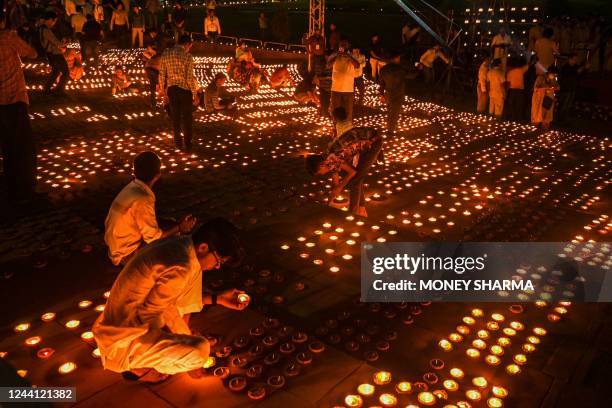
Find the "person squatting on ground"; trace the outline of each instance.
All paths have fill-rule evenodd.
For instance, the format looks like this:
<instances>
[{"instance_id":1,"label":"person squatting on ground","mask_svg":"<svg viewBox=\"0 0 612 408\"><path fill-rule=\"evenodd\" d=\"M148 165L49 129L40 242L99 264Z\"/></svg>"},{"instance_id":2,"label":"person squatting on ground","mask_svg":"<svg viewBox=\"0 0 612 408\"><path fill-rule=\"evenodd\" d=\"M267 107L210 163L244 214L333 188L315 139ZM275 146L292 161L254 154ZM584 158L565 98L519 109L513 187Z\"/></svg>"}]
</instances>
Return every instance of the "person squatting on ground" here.
<instances>
[{"instance_id":1,"label":"person squatting on ground","mask_svg":"<svg viewBox=\"0 0 612 408\"><path fill-rule=\"evenodd\" d=\"M326 154L306 156L306 168L311 175L321 176L332 173L333 185L328 204L332 205L335 198L348 186L350 190L349 201L349 210L355 214L366 217L365 200L363 192L363 181L369 170L376 160L381 150L383 141L382 137L376 129L365 127L355 127L345 132L332 143ZM353 164L358 155L358 161L355 167ZM344 173L344 177L340 178L340 173Z\"/></svg>"},{"instance_id":2,"label":"person squatting on ground","mask_svg":"<svg viewBox=\"0 0 612 408\"><path fill-rule=\"evenodd\" d=\"M406 73L404 69L400 64L400 56L397 55L380 70L380 82L381 102L386 103L387 111L387 130L388 134L392 134L396 131L398 122L405 96L405 81Z\"/></svg>"},{"instance_id":3,"label":"person squatting on ground","mask_svg":"<svg viewBox=\"0 0 612 408\"><path fill-rule=\"evenodd\" d=\"M143 245L171 235L189 233L194 226L197 220L190 214L185 215L178 224L166 230L162 230L158 225L155 209L156 197L152 189L155 184L161 177L161 160L154 152L146 151L136 156L133 163L133 173L134 179L121 190L112 203L105 221L105 241L108 247L108 254L111 261L114 265L124 264Z\"/></svg>"},{"instance_id":4,"label":"person squatting on ground","mask_svg":"<svg viewBox=\"0 0 612 408\"><path fill-rule=\"evenodd\" d=\"M232 111L236 109L235 99L224 89L224 85L227 78L225 74L221 73L217 73L213 79L206 88L204 96L204 103L206 111L210 113L217 111Z\"/></svg>"},{"instance_id":5,"label":"person squatting on ground","mask_svg":"<svg viewBox=\"0 0 612 408\"><path fill-rule=\"evenodd\" d=\"M181 36L177 45L164 51L161 58L159 82L160 86L160 92L167 96L169 103L169 111L173 123L175 147L188 153L192 151L193 105L197 105L199 101L198 95L199 85L194 73L193 57L189 54L192 44L191 37L186 34Z\"/></svg>"},{"instance_id":6,"label":"person squatting on ground","mask_svg":"<svg viewBox=\"0 0 612 408\"><path fill-rule=\"evenodd\" d=\"M203 368L210 354L210 344L206 338L193 332L188 324L190 314L200 312L204 306L218 304L233 310L244 310L248 305L248 300L242 302L239 296L243 293L235 289L226 290L217 294L203 292L202 276L204 272L218 269L224 264L241 262L244 254L235 226L225 219L217 218L205 223L190 236L180 236L158 241L142 249L127 263L117 277L111 289L104 311L95 322L92 329L105 369L123 374L124 379L155 383L162 381L171 375L186 372L198 379L204 375Z\"/></svg>"}]
</instances>

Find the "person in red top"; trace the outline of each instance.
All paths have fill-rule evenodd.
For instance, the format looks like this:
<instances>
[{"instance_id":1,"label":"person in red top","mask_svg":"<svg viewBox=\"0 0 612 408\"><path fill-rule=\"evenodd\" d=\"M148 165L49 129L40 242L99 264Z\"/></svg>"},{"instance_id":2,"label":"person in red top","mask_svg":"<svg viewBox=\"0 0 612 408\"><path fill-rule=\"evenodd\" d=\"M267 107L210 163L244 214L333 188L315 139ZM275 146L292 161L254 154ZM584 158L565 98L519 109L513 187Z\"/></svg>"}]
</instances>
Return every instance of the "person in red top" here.
<instances>
[{"instance_id":1,"label":"person in red top","mask_svg":"<svg viewBox=\"0 0 612 408\"><path fill-rule=\"evenodd\" d=\"M27 198L34 192L36 177L36 154L28 110L29 100L21 61L21 57L36 58L37 52L20 38L15 31L6 30L6 15L0 11L0 66L0 129L0 143L3 159L4 178L8 194L4 195L11 200Z\"/></svg>"}]
</instances>

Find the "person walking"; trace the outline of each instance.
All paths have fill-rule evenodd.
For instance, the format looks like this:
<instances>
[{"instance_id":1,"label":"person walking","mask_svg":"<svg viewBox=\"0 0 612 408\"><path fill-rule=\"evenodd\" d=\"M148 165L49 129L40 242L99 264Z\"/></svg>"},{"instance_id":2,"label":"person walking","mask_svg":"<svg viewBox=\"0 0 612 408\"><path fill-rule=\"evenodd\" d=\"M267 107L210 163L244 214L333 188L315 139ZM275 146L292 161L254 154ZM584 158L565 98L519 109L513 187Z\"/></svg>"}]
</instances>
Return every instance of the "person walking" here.
<instances>
[{"instance_id":1,"label":"person walking","mask_svg":"<svg viewBox=\"0 0 612 408\"><path fill-rule=\"evenodd\" d=\"M192 104L198 104L198 93L199 85L194 73L194 66L193 59L189 52L192 46L192 41L190 35L184 34L179 39L178 44L165 50L161 57L159 81L161 92L166 95L169 102L170 114L173 124L175 147L187 153L192 153L192 133L193 111Z\"/></svg>"},{"instance_id":2,"label":"person walking","mask_svg":"<svg viewBox=\"0 0 612 408\"><path fill-rule=\"evenodd\" d=\"M259 13L258 22L260 34L260 39L265 41L268 37L269 24L268 19L265 13L263 11Z\"/></svg>"},{"instance_id":3,"label":"person walking","mask_svg":"<svg viewBox=\"0 0 612 408\"><path fill-rule=\"evenodd\" d=\"M353 47L352 52L352 57L359 63L359 67L355 69L355 73L354 86L358 94L356 105L359 107L362 107L365 94L365 82L363 76L363 71L365 67L366 63L365 55L363 55L358 47Z\"/></svg>"},{"instance_id":4,"label":"person walking","mask_svg":"<svg viewBox=\"0 0 612 408\"><path fill-rule=\"evenodd\" d=\"M380 83L381 101L386 104L387 110L387 131L389 135L393 134L396 130L405 95L405 79L406 73L400 64L400 56L396 55L393 59L382 68L380 72Z\"/></svg>"},{"instance_id":5,"label":"person walking","mask_svg":"<svg viewBox=\"0 0 612 408\"><path fill-rule=\"evenodd\" d=\"M28 110L29 100L23 71L21 58L36 58L37 54L35 50L19 37L16 32L7 29L6 14L0 13L0 75L0 126L2 130L0 134L0 144L2 153L4 178L8 198L12 200L27 198L34 192L36 180L36 154Z\"/></svg>"},{"instance_id":6,"label":"person walking","mask_svg":"<svg viewBox=\"0 0 612 408\"><path fill-rule=\"evenodd\" d=\"M477 113L485 113L487 108L488 100L487 73L488 74L490 62L490 57L485 57L480 66L478 71L477 86Z\"/></svg>"},{"instance_id":7,"label":"person walking","mask_svg":"<svg viewBox=\"0 0 612 408\"><path fill-rule=\"evenodd\" d=\"M442 51L440 45L436 45L429 49L421 56L419 61L424 73L426 85L433 85L435 81L435 74L434 63L438 58L445 62L443 63L449 64L450 61L445 55Z\"/></svg>"},{"instance_id":8,"label":"person walking","mask_svg":"<svg viewBox=\"0 0 612 408\"><path fill-rule=\"evenodd\" d=\"M53 86L57 81L54 91L54 95L65 95L65 85L69 78L69 70L66 60L63 55L66 49L65 45L57 39L52 29L58 21L57 13L50 11L44 15L42 24L39 33L41 46L45 53L48 61L51 67L51 71L44 87L45 92L50 93Z\"/></svg>"}]
</instances>

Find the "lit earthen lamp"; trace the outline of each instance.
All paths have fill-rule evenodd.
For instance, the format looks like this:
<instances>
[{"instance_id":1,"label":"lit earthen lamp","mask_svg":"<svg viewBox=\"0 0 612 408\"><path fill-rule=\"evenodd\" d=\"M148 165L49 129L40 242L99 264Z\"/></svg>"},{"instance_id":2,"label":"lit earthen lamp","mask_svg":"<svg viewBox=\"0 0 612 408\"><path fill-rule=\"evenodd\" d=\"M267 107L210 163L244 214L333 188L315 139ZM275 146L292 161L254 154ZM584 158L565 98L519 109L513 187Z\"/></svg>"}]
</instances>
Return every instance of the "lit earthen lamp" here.
<instances>
[{"instance_id":1,"label":"lit earthen lamp","mask_svg":"<svg viewBox=\"0 0 612 408\"><path fill-rule=\"evenodd\" d=\"M215 352L216 357L220 358L224 358L229 356L231 354L232 348L233 347L227 346L224 347L220 349Z\"/></svg>"},{"instance_id":2,"label":"lit earthen lamp","mask_svg":"<svg viewBox=\"0 0 612 408\"><path fill-rule=\"evenodd\" d=\"M288 377L294 377L300 374L301 369L299 365L294 362L292 362L286 366L284 370L284 374Z\"/></svg>"},{"instance_id":3,"label":"lit earthen lamp","mask_svg":"<svg viewBox=\"0 0 612 408\"><path fill-rule=\"evenodd\" d=\"M247 370L246 375L250 378L255 378L260 376L263 371L263 367L261 364L257 364L252 366Z\"/></svg>"},{"instance_id":4,"label":"lit earthen lamp","mask_svg":"<svg viewBox=\"0 0 612 408\"><path fill-rule=\"evenodd\" d=\"M67 362L63 364L58 368L58 372L61 374L67 374L72 372L77 369L77 367L76 363L72 362Z\"/></svg>"},{"instance_id":5,"label":"lit earthen lamp","mask_svg":"<svg viewBox=\"0 0 612 408\"><path fill-rule=\"evenodd\" d=\"M280 346L279 351L283 354L289 354L294 352L295 350L295 345L294 347L293 343L287 342L285 343L284 343Z\"/></svg>"},{"instance_id":6,"label":"lit earthen lamp","mask_svg":"<svg viewBox=\"0 0 612 408\"><path fill-rule=\"evenodd\" d=\"M377 385L385 385L391 382L392 377L390 372L384 371L379 371L374 374L373 378L373 382Z\"/></svg>"},{"instance_id":7,"label":"lit earthen lamp","mask_svg":"<svg viewBox=\"0 0 612 408\"><path fill-rule=\"evenodd\" d=\"M313 341L308 345L308 349L312 352L316 354L323 352L325 350L325 346L322 342L318 341Z\"/></svg>"},{"instance_id":8,"label":"lit earthen lamp","mask_svg":"<svg viewBox=\"0 0 612 408\"><path fill-rule=\"evenodd\" d=\"M37 356L38 358L42 359L46 359L50 357L54 354L55 350L51 348L47 347L39 350L38 349Z\"/></svg>"},{"instance_id":9,"label":"lit earthen lamp","mask_svg":"<svg viewBox=\"0 0 612 408\"><path fill-rule=\"evenodd\" d=\"M248 397L253 400L259 400L263 399L266 395L266 389L263 387L258 386L250 389L247 393Z\"/></svg>"},{"instance_id":10,"label":"lit earthen lamp","mask_svg":"<svg viewBox=\"0 0 612 408\"><path fill-rule=\"evenodd\" d=\"M276 352L270 352L264 359L264 363L267 365L273 365L278 363L280 359L280 354Z\"/></svg>"},{"instance_id":11,"label":"lit earthen lamp","mask_svg":"<svg viewBox=\"0 0 612 408\"><path fill-rule=\"evenodd\" d=\"M409 382L403 381L398 383L397 383L395 387L395 391L399 394L408 394L412 393L413 389L412 388L412 384Z\"/></svg>"},{"instance_id":12,"label":"lit earthen lamp","mask_svg":"<svg viewBox=\"0 0 612 408\"><path fill-rule=\"evenodd\" d=\"M306 365L312 363L312 355L308 352L301 352L296 355L296 360L299 364Z\"/></svg>"},{"instance_id":13,"label":"lit earthen lamp","mask_svg":"<svg viewBox=\"0 0 612 408\"><path fill-rule=\"evenodd\" d=\"M229 389L235 392L239 392L245 389L247 385L247 381L245 377L240 376L232 378L229 382Z\"/></svg>"},{"instance_id":14,"label":"lit earthen lamp","mask_svg":"<svg viewBox=\"0 0 612 408\"><path fill-rule=\"evenodd\" d=\"M263 344L267 347L271 347L275 346L278 342L279 340L277 336L269 335L265 337L264 337L262 341Z\"/></svg>"},{"instance_id":15,"label":"lit earthen lamp","mask_svg":"<svg viewBox=\"0 0 612 408\"><path fill-rule=\"evenodd\" d=\"M360 384L357 388L358 393L361 395L366 396L370 396L374 394L375 390L375 389L374 385L373 385L365 383L364 384Z\"/></svg>"},{"instance_id":16,"label":"lit earthen lamp","mask_svg":"<svg viewBox=\"0 0 612 408\"><path fill-rule=\"evenodd\" d=\"M214 376L219 378L221 379L225 379L229 376L230 372L229 368L227 367L218 367L214 369L213 374Z\"/></svg>"},{"instance_id":17,"label":"lit earthen lamp","mask_svg":"<svg viewBox=\"0 0 612 408\"><path fill-rule=\"evenodd\" d=\"M418 401L423 405L428 406L432 406L436 404L437 400L433 393L425 391L424 392L420 392L417 397Z\"/></svg>"},{"instance_id":18,"label":"lit earthen lamp","mask_svg":"<svg viewBox=\"0 0 612 408\"><path fill-rule=\"evenodd\" d=\"M344 402L348 408L360 408L363 404L363 399L358 395L354 395L350 394L352 395L347 395L344 400Z\"/></svg>"},{"instance_id":19,"label":"lit earthen lamp","mask_svg":"<svg viewBox=\"0 0 612 408\"><path fill-rule=\"evenodd\" d=\"M286 381L285 382L285 377L281 375L274 375L276 376L272 376L267 379L267 384L272 387L275 388L280 388L284 386Z\"/></svg>"},{"instance_id":20,"label":"lit earthen lamp","mask_svg":"<svg viewBox=\"0 0 612 408\"><path fill-rule=\"evenodd\" d=\"M385 407L394 407L396 406L398 402L397 397L396 398L393 394L387 393L382 393L379 398L379 402Z\"/></svg>"}]
</instances>

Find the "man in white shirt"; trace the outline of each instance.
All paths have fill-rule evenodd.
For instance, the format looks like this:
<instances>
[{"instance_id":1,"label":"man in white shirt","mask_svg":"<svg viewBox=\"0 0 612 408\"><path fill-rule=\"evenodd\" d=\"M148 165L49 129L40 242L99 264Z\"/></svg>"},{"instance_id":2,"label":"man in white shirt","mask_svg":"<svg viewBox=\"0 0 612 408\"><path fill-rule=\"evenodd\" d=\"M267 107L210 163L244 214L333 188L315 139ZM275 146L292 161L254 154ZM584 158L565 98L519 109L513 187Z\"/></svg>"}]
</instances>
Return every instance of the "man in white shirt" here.
<instances>
[{"instance_id":1,"label":"man in white shirt","mask_svg":"<svg viewBox=\"0 0 612 408\"><path fill-rule=\"evenodd\" d=\"M228 262L239 263L245 255L235 227L225 219L217 218L205 223L191 236L174 237L158 241L142 249L127 263L114 282L103 313L96 320L92 329L101 357L101 361L105 369L123 374L124 379L157 383L176 373L187 372L192 376L198 378L204 375L203 368L210 354L210 344L205 337L193 332L188 325L190 314L200 312L204 305L221 305L229 309L244 310L249 304L249 296L235 289L229 289L216 294L203 292L202 272L218 269Z\"/></svg>"},{"instance_id":2,"label":"man in white shirt","mask_svg":"<svg viewBox=\"0 0 612 408\"><path fill-rule=\"evenodd\" d=\"M451 62L445 55L442 51L440 45L436 45L429 49L424 53L421 56L419 61L422 68L425 76L425 80L426 84L431 85L435 82L435 77L434 62L439 58L447 64Z\"/></svg>"},{"instance_id":3,"label":"man in white shirt","mask_svg":"<svg viewBox=\"0 0 612 408\"><path fill-rule=\"evenodd\" d=\"M354 87L355 71L360 67L359 63L349 52L347 41L341 41L337 52L331 55L327 64L332 66L331 106L332 111L338 107L343 107L347 115L347 120L352 121L353 115L354 93Z\"/></svg>"},{"instance_id":4,"label":"man in white shirt","mask_svg":"<svg viewBox=\"0 0 612 408\"><path fill-rule=\"evenodd\" d=\"M83 33L83 27L87 20L85 16L82 11L82 7L78 6L75 13L71 15L70 19L70 23L73 30L74 35L76 39L80 39Z\"/></svg>"},{"instance_id":5,"label":"man in white shirt","mask_svg":"<svg viewBox=\"0 0 612 408\"><path fill-rule=\"evenodd\" d=\"M204 21L204 33L207 38L208 39L214 42L217 36L221 35L221 30L220 23L218 18L215 14L214 10L210 10Z\"/></svg>"},{"instance_id":6,"label":"man in white shirt","mask_svg":"<svg viewBox=\"0 0 612 408\"><path fill-rule=\"evenodd\" d=\"M503 27L501 27L497 35L492 38L491 46L493 49L493 59L501 59L501 69L505 72L506 68L508 49L512 43L511 37L506 33L506 29Z\"/></svg>"},{"instance_id":7,"label":"man in white shirt","mask_svg":"<svg viewBox=\"0 0 612 408\"><path fill-rule=\"evenodd\" d=\"M180 233L184 234L190 232L197 220L190 214L183 217L179 224L167 230L163 231L158 225L155 210L155 195L151 189L161 176L161 161L155 153L146 151L139 154L134 161L134 180L124 187L114 200L105 221L105 241L109 249L109 257L114 265L125 264L131 255L141 246L143 241L148 244L161 238Z\"/></svg>"},{"instance_id":8,"label":"man in white shirt","mask_svg":"<svg viewBox=\"0 0 612 408\"><path fill-rule=\"evenodd\" d=\"M484 113L486 110L488 99L487 78L488 70L489 72L490 59L489 57L485 57L479 68L478 74L477 89L477 113Z\"/></svg>"}]
</instances>

